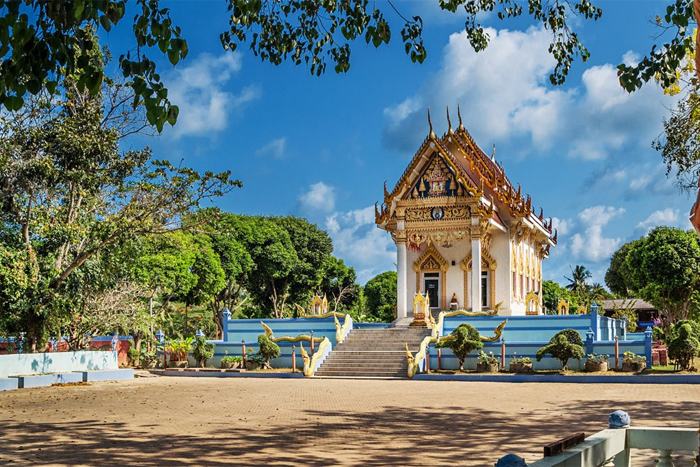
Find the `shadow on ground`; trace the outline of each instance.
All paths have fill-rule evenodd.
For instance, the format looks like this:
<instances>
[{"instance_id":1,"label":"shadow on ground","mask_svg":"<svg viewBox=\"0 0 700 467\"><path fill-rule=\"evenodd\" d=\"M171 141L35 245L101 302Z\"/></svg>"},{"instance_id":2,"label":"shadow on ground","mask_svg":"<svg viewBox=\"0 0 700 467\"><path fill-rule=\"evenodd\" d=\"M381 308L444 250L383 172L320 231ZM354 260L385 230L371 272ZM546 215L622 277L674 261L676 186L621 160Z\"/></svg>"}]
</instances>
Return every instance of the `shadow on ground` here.
<instances>
[{"instance_id":1,"label":"shadow on ground","mask_svg":"<svg viewBox=\"0 0 700 467\"><path fill-rule=\"evenodd\" d=\"M220 466L243 465L297 465L314 466L337 465L493 465L499 457L511 451L523 455L531 462L540 456L542 445L571 433L583 431L590 435L605 428L609 412L620 407L629 412L635 425L661 425L658 420L666 420L665 425L688 425L689 421L700 419L697 406L690 411L687 403L661 402L631 402L622 407L614 400L600 400L595 403L563 408L553 404L550 409L528 410L526 400L517 413L506 413L490 410L468 411L463 407L431 408L430 403L422 404L419 393L408 407L391 406L375 412L351 411L339 412L307 410L304 425L285 426L271 419L269 425L252 428L237 428L235 415L222 414L218 420L183 420L168 430L182 433L177 435L158 433L158 425L144 426L138 431L127 423L81 422L40 423L9 421L2 422L0 464L13 465L103 466L111 465L168 466L195 465ZM191 423L203 424L196 431L188 428ZM654 465L653 459L634 465ZM464 396L478 398L478 394Z\"/></svg>"}]
</instances>

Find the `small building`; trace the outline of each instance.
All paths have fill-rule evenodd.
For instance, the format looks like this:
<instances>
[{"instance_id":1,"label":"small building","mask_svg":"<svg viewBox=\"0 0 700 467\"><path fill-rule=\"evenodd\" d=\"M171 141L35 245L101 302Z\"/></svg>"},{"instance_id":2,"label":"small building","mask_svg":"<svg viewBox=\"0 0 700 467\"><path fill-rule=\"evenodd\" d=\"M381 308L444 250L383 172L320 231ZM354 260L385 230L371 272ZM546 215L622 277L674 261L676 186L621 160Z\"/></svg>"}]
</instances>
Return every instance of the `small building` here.
<instances>
[{"instance_id":1,"label":"small building","mask_svg":"<svg viewBox=\"0 0 700 467\"><path fill-rule=\"evenodd\" d=\"M428 112L430 132L391 191L385 185L383 203L375 208L376 225L390 233L397 247L397 318L413 316L413 298L417 293L426 294L432 311L460 308L474 311L496 310L503 315L542 314L542 261L557 242L556 230L552 235L552 221L545 219L542 210L536 215L530 196L524 196L519 184L515 187L506 175L503 166L497 163L493 153L490 157L478 146L464 127L458 109L459 127L453 131L448 111L449 131L441 137L435 136Z\"/></svg>"},{"instance_id":2,"label":"small building","mask_svg":"<svg viewBox=\"0 0 700 467\"><path fill-rule=\"evenodd\" d=\"M610 317L618 310L631 310L635 312L637 316L637 323L638 331L642 331L648 327L654 327L654 320L660 318L659 310L649 303L643 300L636 298L631 298L627 299L605 300L598 301L603 309L606 316Z\"/></svg>"}]
</instances>

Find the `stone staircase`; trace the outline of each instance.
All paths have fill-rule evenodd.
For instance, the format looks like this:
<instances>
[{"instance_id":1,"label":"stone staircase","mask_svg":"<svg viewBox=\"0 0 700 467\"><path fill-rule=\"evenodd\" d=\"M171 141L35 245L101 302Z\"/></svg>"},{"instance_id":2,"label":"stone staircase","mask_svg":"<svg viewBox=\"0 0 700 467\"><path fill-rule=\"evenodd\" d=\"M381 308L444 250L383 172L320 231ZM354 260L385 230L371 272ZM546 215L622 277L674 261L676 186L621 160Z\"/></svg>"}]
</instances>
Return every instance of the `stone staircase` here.
<instances>
[{"instance_id":1,"label":"stone staircase","mask_svg":"<svg viewBox=\"0 0 700 467\"><path fill-rule=\"evenodd\" d=\"M388 378L407 377L407 363L405 347L407 342L412 353L416 353L423 339L431 333L429 329L409 328L388 328L384 329L356 329L351 331L344 342L336 346L322 364L314 376L321 377L359 377Z\"/></svg>"}]
</instances>

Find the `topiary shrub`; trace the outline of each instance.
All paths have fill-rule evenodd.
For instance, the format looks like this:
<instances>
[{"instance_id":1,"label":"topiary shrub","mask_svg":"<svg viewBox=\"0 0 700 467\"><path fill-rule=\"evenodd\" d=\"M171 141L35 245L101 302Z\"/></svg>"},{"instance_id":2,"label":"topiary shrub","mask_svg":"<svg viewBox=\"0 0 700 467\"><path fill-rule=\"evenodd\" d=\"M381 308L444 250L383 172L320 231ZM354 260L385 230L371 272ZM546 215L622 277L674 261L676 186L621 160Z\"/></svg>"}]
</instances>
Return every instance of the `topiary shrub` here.
<instances>
[{"instance_id":1,"label":"topiary shrub","mask_svg":"<svg viewBox=\"0 0 700 467\"><path fill-rule=\"evenodd\" d=\"M693 360L696 356L700 356L700 323L687 320L682 320L671 326L666 341L668 348L668 354L671 359L675 360L677 366L682 370L690 369L693 365Z\"/></svg>"},{"instance_id":2,"label":"topiary shrub","mask_svg":"<svg viewBox=\"0 0 700 467\"><path fill-rule=\"evenodd\" d=\"M207 343L205 338L199 335L196 339L192 348L193 356L198 363L201 368L205 367L207 360L213 357L214 351L214 344Z\"/></svg>"},{"instance_id":3,"label":"topiary shrub","mask_svg":"<svg viewBox=\"0 0 700 467\"><path fill-rule=\"evenodd\" d=\"M547 345L539 349L536 354L537 361L541 361L544 356L548 354L560 361L563 371L567 369L568 359L573 358L582 359L585 354L583 347L583 342L579 333L573 329L564 329L553 336Z\"/></svg>"},{"instance_id":4,"label":"topiary shrub","mask_svg":"<svg viewBox=\"0 0 700 467\"><path fill-rule=\"evenodd\" d=\"M265 361L265 368L272 368L269 362L271 358L272 359L277 358L281 353L279 346L268 338L268 336L264 334L260 334L258 338L258 342L260 347L258 353Z\"/></svg>"},{"instance_id":5,"label":"topiary shrub","mask_svg":"<svg viewBox=\"0 0 700 467\"><path fill-rule=\"evenodd\" d=\"M436 344L436 348L450 348L459 361L459 371L463 371L463 367L464 361L469 352L483 348L483 344L480 339L478 331L471 325L464 323L455 328L449 336L440 340Z\"/></svg>"}]
</instances>

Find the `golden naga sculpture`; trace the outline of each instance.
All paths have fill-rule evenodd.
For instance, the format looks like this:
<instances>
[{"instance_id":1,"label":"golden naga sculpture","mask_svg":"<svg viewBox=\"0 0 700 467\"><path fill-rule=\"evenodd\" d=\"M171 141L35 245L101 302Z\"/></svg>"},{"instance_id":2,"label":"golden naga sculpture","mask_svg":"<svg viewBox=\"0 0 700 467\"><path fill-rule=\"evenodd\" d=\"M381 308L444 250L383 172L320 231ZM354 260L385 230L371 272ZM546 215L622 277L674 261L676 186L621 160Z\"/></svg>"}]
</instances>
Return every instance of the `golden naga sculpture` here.
<instances>
[{"instance_id":1,"label":"golden naga sculpture","mask_svg":"<svg viewBox=\"0 0 700 467\"><path fill-rule=\"evenodd\" d=\"M477 317L478 316L494 316L498 315L499 310L503 303L502 301L496 304L493 310L483 311L469 311L462 309L448 312L444 312L444 317L447 318L457 316Z\"/></svg>"},{"instance_id":2,"label":"golden naga sculpture","mask_svg":"<svg viewBox=\"0 0 700 467\"><path fill-rule=\"evenodd\" d=\"M345 313L337 312L329 312L322 314L315 315L313 314L309 314L304 308L297 304L294 305L297 307L299 318L310 319L317 319L335 317L345 317L346 315Z\"/></svg>"},{"instance_id":3,"label":"golden naga sculpture","mask_svg":"<svg viewBox=\"0 0 700 467\"><path fill-rule=\"evenodd\" d=\"M295 343L304 341L311 342L311 336L303 334L294 337L288 336L278 337L280 338L274 337L272 329L265 324L265 323L261 321L261 324L263 327L267 336L271 341L276 343L281 342L290 342ZM313 337L314 343L321 343L325 337Z\"/></svg>"},{"instance_id":4,"label":"golden naga sculpture","mask_svg":"<svg viewBox=\"0 0 700 467\"><path fill-rule=\"evenodd\" d=\"M490 337L479 335L480 340L483 342L494 342L499 341L501 337L505 326L508 320L506 319L494 329L494 335ZM440 338L439 341L442 342L450 340L453 338L451 334Z\"/></svg>"},{"instance_id":5,"label":"golden naga sculpture","mask_svg":"<svg viewBox=\"0 0 700 467\"><path fill-rule=\"evenodd\" d=\"M303 374L308 377L313 376L315 371L316 363L320 357L324 354L327 347L331 345L329 339L324 337L317 351L314 353L313 357L309 357L308 353L304 350L302 342L300 345L300 350L304 364L303 369Z\"/></svg>"}]
</instances>

